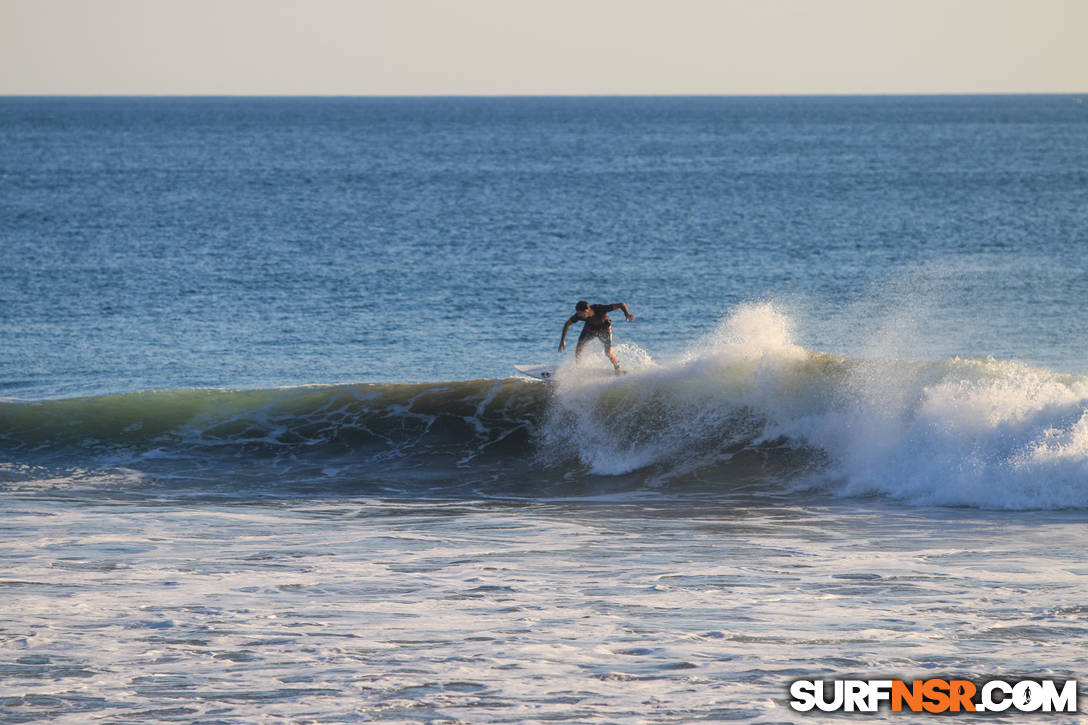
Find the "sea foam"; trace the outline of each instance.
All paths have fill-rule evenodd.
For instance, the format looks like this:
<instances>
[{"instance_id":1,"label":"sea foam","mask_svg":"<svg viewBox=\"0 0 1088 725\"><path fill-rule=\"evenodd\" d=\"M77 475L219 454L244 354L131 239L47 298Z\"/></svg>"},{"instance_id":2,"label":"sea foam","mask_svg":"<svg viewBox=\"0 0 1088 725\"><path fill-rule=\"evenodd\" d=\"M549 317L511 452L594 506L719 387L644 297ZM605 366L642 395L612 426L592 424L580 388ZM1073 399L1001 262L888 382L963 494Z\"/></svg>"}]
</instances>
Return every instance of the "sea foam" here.
<instances>
[{"instance_id":1,"label":"sea foam","mask_svg":"<svg viewBox=\"0 0 1088 725\"><path fill-rule=\"evenodd\" d=\"M703 479L740 452L777 450L761 458L765 469L783 463L782 449L816 451L817 455L795 457L784 473L820 484L841 495L881 494L911 503L1021 509L1088 506L1088 378L1057 373L1006 360L951 358L943 360L862 359L811 351L797 345L791 319L770 303L740 305L711 333L674 361L659 364L629 348L632 374L618 380L586 373L570 365L560 369L552 411L544 426L544 441L555 449L572 449L592 473L614 475L653 468L659 481L701 470Z\"/></svg>"}]
</instances>

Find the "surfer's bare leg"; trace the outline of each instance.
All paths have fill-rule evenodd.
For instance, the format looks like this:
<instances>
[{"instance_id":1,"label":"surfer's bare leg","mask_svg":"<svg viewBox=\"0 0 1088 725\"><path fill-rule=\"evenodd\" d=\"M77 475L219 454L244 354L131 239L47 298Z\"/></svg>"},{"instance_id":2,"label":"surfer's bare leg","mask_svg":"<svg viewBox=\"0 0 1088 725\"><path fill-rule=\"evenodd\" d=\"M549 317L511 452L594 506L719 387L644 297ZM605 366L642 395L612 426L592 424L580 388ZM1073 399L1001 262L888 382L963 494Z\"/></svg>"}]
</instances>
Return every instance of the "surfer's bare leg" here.
<instances>
[{"instance_id":1,"label":"surfer's bare leg","mask_svg":"<svg viewBox=\"0 0 1088 725\"><path fill-rule=\"evenodd\" d=\"M604 352L606 356L611 362L618 375L620 372L620 367L616 356L612 349L611 334L609 330L606 334L596 335L585 335L579 338L575 351L576 361L579 360L585 345L595 338L600 340L604 348Z\"/></svg>"},{"instance_id":2,"label":"surfer's bare leg","mask_svg":"<svg viewBox=\"0 0 1088 725\"><path fill-rule=\"evenodd\" d=\"M605 354L611 362L618 375L620 371L620 366L617 357L613 351L610 340L606 341L602 339Z\"/></svg>"}]
</instances>

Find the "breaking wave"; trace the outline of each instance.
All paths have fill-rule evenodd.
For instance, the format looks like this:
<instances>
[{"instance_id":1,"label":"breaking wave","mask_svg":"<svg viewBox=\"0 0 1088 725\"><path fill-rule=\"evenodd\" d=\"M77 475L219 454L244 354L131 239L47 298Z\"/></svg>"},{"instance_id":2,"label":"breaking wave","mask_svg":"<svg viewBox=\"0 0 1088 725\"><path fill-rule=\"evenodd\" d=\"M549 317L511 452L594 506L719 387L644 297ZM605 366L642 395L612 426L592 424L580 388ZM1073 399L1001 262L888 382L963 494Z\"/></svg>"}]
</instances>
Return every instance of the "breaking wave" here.
<instances>
[{"instance_id":1,"label":"breaking wave","mask_svg":"<svg viewBox=\"0 0 1088 725\"><path fill-rule=\"evenodd\" d=\"M63 400L0 402L0 478L7 486L96 484L132 487L178 482L221 488L302 486L306 489L501 495L587 495L607 490L750 491L773 492L816 490L844 496L881 495L914 504L1018 509L1088 507L1088 379L990 358L925 361L851 358L808 350L795 344L789 319L769 304L738 307L711 335L679 359L660 364L634 346L619 346L629 375L616 378L590 360L578 368L568 361L549 384L518 378L440 383L315 386L249 391L194 389L156 391Z\"/></svg>"}]
</instances>

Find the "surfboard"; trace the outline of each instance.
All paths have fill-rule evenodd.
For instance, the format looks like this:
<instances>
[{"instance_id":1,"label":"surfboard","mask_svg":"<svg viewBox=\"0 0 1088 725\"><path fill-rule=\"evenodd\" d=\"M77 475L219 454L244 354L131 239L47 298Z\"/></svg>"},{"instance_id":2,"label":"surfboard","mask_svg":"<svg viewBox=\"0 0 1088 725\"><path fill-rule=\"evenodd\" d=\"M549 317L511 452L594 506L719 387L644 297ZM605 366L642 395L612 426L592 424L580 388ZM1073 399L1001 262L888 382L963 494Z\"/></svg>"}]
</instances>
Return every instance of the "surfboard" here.
<instances>
[{"instance_id":1,"label":"surfboard","mask_svg":"<svg viewBox=\"0 0 1088 725\"><path fill-rule=\"evenodd\" d=\"M515 369L522 374L538 379L545 380L551 380L559 366L553 365L514 365Z\"/></svg>"},{"instance_id":2,"label":"surfboard","mask_svg":"<svg viewBox=\"0 0 1088 725\"><path fill-rule=\"evenodd\" d=\"M549 380L553 379L558 369L558 365L514 365L515 369L522 374L531 377L542 380ZM580 376L604 377L611 378L621 375L627 374L627 370L622 370L617 373L602 369L594 369L590 368L579 372Z\"/></svg>"}]
</instances>

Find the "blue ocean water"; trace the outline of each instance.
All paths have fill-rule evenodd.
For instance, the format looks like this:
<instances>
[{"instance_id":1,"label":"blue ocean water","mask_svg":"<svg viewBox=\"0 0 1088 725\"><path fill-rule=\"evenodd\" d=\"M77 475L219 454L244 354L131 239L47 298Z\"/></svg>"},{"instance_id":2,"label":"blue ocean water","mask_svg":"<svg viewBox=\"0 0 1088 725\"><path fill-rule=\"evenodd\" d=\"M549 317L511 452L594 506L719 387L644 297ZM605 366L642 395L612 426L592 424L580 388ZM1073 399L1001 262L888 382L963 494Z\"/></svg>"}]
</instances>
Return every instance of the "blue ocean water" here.
<instances>
[{"instance_id":1,"label":"blue ocean water","mask_svg":"<svg viewBox=\"0 0 1088 725\"><path fill-rule=\"evenodd\" d=\"M812 676L1072 676L1084 670L1084 525L1088 502L1088 282L1088 107L1072 96L610 98L0 98L0 467L5 607L0 619L0 702L14 721L127 721L594 721L793 720L785 695L790 679ZM594 346L579 365L555 346L578 299L628 303L637 321L613 314L621 379ZM553 384L514 377L514 363L559 363Z\"/></svg>"},{"instance_id":2,"label":"blue ocean water","mask_svg":"<svg viewBox=\"0 0 1088 725\"><path fill-rule=\"evenodd\" d=\"M11 397L46 398L184 386L264 387L335 382L443 381L507 376L514 362L551 361L561 325L579 298L629 302L640 321L616 332L659 357L680 353L739 302L776 299L797 319L802 344L821 351L864 355L890 313L912 312L916 323L899 351L916 358L992 355L1084 374L1088 335L1076 303L1088 292L1088 274L1078 261L1087 236L1088 110L1069 97L1044 97L493 99L7 99L0 106L0 212L2 221L0 392Z\"/></svg>"}]
</instances>

